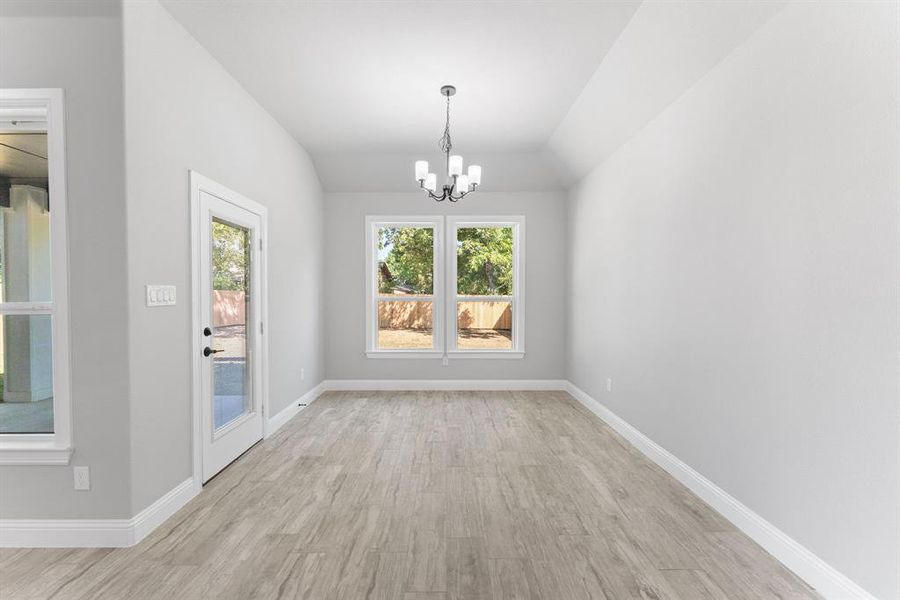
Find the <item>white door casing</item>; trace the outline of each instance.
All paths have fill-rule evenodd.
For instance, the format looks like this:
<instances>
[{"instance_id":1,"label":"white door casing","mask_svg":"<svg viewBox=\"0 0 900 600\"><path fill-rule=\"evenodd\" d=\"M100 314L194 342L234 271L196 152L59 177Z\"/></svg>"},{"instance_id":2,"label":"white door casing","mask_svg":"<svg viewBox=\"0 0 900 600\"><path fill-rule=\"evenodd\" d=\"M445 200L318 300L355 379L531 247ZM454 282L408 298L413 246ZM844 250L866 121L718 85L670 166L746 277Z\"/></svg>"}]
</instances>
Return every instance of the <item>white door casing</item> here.
<instances>
[{"instance_id":1,"label":"white door casing","mask_svg":"<svg viewBox=\"0 0 900 600\"><path fill-rule=\"evenodd\" d=\"M191 181L193 306L192 364L193 368L193 418L194 484L198 488L263 437L267 399L267 357L264 324L266 313L266 275L264 245L267 215L264 207L192 171ZM241 395L228 397L232 401L241 400L240 415L217 424L216 420L221 418L222 397L221 383L217 386L215 373L228 366L228 359L216 365L217 354L203 355L204 348L218 350L228 342L218 338L219 330L214 323L213 307L212 228L214 219L227 227L246 232L249 238L249 253L250 273L247 284L249 300L245 314L244 343L246 363L231 361L231 367L239 363L243 387ZM214 403L218 397L220 412L217 417ZM210 328L211 335L204 335L205 328Z\"/></svg>"}]
</instances>

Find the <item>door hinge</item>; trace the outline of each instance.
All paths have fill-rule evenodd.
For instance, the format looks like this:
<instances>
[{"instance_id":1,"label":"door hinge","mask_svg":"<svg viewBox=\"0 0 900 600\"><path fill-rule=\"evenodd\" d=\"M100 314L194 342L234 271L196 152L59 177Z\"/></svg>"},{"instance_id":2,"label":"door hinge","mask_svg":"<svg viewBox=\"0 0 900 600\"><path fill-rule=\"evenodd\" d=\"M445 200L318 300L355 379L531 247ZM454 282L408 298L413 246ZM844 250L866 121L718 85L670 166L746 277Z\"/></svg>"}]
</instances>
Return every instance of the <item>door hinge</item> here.
<instances>
[{"instance_id":1,"label":"door hinge","mask_svg":"<svg viewBox=\"0 0 900 600\"><path fill-rule=\"evenodd\" d=\"M260 334L262 334L264 333L264 329L263 322L260 322Z\"/></svg>"},{"instance_id":2,"label":"door hinge","mask_svg":"<svg viewBox=\"0 0 900 600\"><path fill-rule=\"evenodd\" d=\"M259 247L260 251L263 251L263 240L261 237L259 240Z\"/></svg>"}]
</instances>

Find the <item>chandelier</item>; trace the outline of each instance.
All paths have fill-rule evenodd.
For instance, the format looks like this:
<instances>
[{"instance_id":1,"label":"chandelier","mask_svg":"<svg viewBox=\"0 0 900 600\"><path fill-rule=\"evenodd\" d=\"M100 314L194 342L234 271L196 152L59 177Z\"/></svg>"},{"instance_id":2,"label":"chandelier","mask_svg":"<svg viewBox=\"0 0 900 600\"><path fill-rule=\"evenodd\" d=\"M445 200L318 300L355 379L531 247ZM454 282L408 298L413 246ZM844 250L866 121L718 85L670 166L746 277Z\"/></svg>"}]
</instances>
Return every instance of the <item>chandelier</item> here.
<instances>
[{"instance_id":1,"label":"chandelier","mask_svg":"<svg viewBox=\"0 0 900 600\"><path fill-rule=\"evenodd\" d=\"M456 202L471 192L475 191L481 182L481 167L477 165L470 165L467 174L463 174L463 158L458 155L451 155L452 143L450 132L450 97L456 93L456 88L451 85L444 85L440 90L441 94L447 98L445 131L439 141L439 148L446 156L446 166L447 176L440 195L435 194L437 187L436 174L429 172L429 162L422 160L415 161L415 175L420 187L428 192L429 197L439 202L446 200Z\"/></svg>"}]
</instances>

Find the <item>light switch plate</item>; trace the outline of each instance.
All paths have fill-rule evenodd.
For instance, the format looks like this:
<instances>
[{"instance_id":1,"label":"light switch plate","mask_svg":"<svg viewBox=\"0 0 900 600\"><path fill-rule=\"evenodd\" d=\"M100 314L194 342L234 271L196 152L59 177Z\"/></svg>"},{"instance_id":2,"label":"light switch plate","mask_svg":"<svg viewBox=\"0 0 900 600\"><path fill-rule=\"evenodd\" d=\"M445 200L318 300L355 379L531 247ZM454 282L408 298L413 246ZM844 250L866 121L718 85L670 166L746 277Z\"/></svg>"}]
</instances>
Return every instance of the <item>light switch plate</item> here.
<instances>
[{"instance_id":1,"label":"light switch plate","mask_svg":"<svg viewBox=\"0 0 900 600\"><path fill-rule=\"evenodd\" d=\"M176 304L176 286L170 285L146 285L146 307L171 306Z\"/></svg>"}]
</instances>

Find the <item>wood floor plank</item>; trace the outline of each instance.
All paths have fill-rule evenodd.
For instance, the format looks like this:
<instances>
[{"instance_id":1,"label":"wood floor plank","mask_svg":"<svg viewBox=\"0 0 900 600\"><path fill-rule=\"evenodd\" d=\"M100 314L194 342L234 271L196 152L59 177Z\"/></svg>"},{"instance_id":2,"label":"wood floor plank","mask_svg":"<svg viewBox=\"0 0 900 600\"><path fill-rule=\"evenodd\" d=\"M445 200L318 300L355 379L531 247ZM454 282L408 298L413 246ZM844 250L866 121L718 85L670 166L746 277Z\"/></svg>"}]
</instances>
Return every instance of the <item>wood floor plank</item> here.
<instances>
[{"instance_id":1,"label":"wood floor plank","mask_svg":"<svg viewBox=\"0 0 900 600\"><path fill-rule=\"evenodd\" d=\"M534 569L529 559L492 559L489 560L492 598L500 600L536 600L541 598L540 587L536 579Z\"/></svg>"},{"instance_id":2,"label":"wood floor plank","mask_svg":"<svg viewBox=\"0 0 900 600\"><path fill-rule=\"evenodd\" d=\"M358 599L441 600L517 599L688 600L813 600L818 594L564 392L379 392L327 392L269 439L257 445L206 485L202 493L137 546L123 549L0 549L0 599L7 600L239 600L353 600Z\"/></svg>"},{"instance_id":3,"label":"wood floor plank","mask_svg":"<svg viewBox=\"0 0 900 600\"><path fill-rule=\"evenodd\" d=\"M724 593L720 587L714 583L704 571L698 570L663 570L662 575L680 597L698 600L729 600L728 596Z\"/></svg>"},{"instance_id":4,"label":"wood floor plank","mask_svg":"<svg viewBox=\"0 0 900 600\"><path fill-rule=\"evenodd\" d=\"M486 547L482 538L452 538L448 546L448 583L450 598L454 600L484 600L492 598L490 570Z\"/></svg>"}]
</instances>

